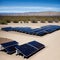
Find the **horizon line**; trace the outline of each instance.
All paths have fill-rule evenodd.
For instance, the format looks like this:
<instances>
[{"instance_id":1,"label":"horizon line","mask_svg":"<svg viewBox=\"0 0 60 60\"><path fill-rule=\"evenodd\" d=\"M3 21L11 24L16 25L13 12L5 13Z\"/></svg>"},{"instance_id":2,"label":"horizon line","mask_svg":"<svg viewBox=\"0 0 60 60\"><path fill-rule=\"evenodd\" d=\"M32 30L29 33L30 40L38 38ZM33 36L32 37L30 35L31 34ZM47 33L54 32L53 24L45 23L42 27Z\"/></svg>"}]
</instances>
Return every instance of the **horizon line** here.
<instances>
[{"instance_id":1,"label":"horizon line","mask_svg":"<svg viewBox=\"0 0 60 60\"><path fill-rule=\"evenodd\" d=\"M46 7L42 6L35 6L37 7L32 6L28 7L29 6L22 6L24 7L20 6L8 6L10 7L5 6L1 7L3 6L0 6L0 13L19 13L32 12L38 12L49 11L53 11L60 12L60 8L56 7L48 7L44 6Z\"/></svg>"}]
</instances>

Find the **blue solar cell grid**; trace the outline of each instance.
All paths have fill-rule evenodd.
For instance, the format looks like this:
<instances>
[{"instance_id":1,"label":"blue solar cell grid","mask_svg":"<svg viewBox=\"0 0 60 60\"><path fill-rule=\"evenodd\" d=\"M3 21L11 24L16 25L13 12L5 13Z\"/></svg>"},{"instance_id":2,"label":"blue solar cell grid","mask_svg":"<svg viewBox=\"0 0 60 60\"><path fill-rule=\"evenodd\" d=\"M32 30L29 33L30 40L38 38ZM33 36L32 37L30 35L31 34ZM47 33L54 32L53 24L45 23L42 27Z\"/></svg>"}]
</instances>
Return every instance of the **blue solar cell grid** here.
<instances>
[{"instance_id":1,"label":"blue solar cell grid","mask_svg":"<svg viewBox=\"0 0 60 60\"><path fill-rule=\"evenodd\" d=\"M31 41L33 42L29 42L28 44L37 48L37 49L41 49L45 47L44 45L36 41Z\"/></svg>"},{"instance_id":2,"label":"blue solar cell grid","mask_svg":"<svg viewBox=\"0 0 60 60\"><path fill-rule=\"evenodd\" d=\"M37 51L38 51L38 50L27 44L23 44L25 45L17 46L16 47L18 50L19 48L20 53L24 55L25 58L27 58Z\"/></svg>"},{"instance_id":3,"label":"blue solar cell grid","mask_svg":"<svg viewBox=\"0 0 60 60\"><path fill-rule=\"evenodd\" d=\"M10 41L12 42L9 42L1 44L4 48L11 47L9 46L17 45L19 43L15 41Z\"/></svg>"},{"instance_id":4,"label":"blue solar cell grid","mask_svg":"<svg viewBox=\"0 0 60 60\"><path fill-rule=\"evenodd\" d=\"M24 33L36 35L42 36L46 34L51 33L55 31L60 29L60 26L56 25L45 25L47 26L43 26L39 28L32 29L29 27L17 27L11 28L13 27L8 27L2 28L2 30L9 31L15 31Z\"/></svg>"},{"instance_id":5,"label":"blue solar cell grid","mask_svg":"<svg viewBox=\"0 0 60 60\"><path fill-rule=\"evenodd\" d=\"M7 53L8 54L12 54L16 52L15 46L11 46L5 49Z\"/></svg>"},{"instance_id":6,"label":"blue solar cell grid","mask_svg":"<svg viewBox=\"0 0 60 60\"><path fill-rule=\"evenodd\" d=\"M26 58L28 58L40 50L46 47L42 44L36 41L33 41L19 46L17 44L15 47L19 52L19 53L25 57Z\"/></svg>"}]
</instances>

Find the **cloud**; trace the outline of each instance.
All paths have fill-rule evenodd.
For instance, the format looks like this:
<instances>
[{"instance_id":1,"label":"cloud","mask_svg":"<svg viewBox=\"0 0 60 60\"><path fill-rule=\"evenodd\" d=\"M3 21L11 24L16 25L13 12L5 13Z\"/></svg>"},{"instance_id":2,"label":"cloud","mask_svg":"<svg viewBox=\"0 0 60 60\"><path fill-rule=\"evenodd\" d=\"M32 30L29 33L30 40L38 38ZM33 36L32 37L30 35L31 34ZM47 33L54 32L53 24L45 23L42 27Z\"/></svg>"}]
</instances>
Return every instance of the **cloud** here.
<instances>
[{"instance_id":1,"label":"cloud","mask_svg":"<svg viewBox=\"0 0 60 60\"><path fill-rule=\"evenodd\" d=\"M0 6L0 13L17 13L21 12L19 13L30 12L36 12L49 11L59 11L60 9L60 8L54 7L39 7L35 6L37 7L32 6L31 8L31 6L27 7L21 6L10 6L8 7L4 6L6 7L2 6L4 7Z\"/></svg>"}]
</instances>

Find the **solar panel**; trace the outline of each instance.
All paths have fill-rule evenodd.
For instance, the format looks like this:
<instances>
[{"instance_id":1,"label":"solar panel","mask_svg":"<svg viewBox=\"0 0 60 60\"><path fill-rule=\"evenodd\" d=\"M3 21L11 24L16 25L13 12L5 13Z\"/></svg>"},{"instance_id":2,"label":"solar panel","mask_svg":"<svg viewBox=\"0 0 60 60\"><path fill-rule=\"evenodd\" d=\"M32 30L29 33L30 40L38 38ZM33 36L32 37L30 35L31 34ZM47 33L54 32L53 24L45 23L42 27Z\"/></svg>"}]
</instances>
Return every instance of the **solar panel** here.
<instances>
[{"instance_id":1,"label":"solar panel","mask_svg":"<svg viewBox=\"0 0 60 60\"><path fill-rule=\"evenodd\" d=\"M52 28L44 30L48 32L49 33L51 33L57 30L55 28Z\"/></svg>"},{"instance_id":2,"label":"solar panel","mask_svg":"<svg viewBox=\"0 0 60 60\"><path fill-rule=\"evenodd\" d=\"M38 51L37 49L27 44L23 44L25 45L17 46L16 45L16 49L18 49L22 55L26 58L28 58L32 55Z\"/></svg>"},{"instance_id":3,"label":"solar panel","mask_svg":"<svg viewBox=\"0 0 60 60\"><path fill-rule=\"evenodd\" d=\"M23 28L24 27L22 27L18 29L18 32L22 32Z\"/></svg>"},{"instance_id":4,"label":"solar panel","mask_svg":"<svg viewBox=\"0 0 60 60\"><path fill-rule=\"evenodd\" d=\"M60 26L56 25L49 25L41 27L42 28L45 30L45 29L54 28L60 28Z\"/></svg>"},{"instance_id":5,"label":"solar panel","mask_svg":"<svg viewBox=\"0 0 60 60\"><path fill-rule=\"evenodd\" d=\"M44 27L41 27L45 29L35 32L36 35L42 36L46 34L51 33L55 31L60 29L60 26L54 25L50 25L46 26L42 26Z\"/></svg>"},{"instance_id":6,"label":"solar panel","mask_svg":"<svg viewBox=\"0 0 60 60\"><path fill-rule=\"evenodd\" d=\"M5 27L0 30L8 31L12 31L14 29L11 27Z\"/></svg>"},{"instance_id":7,"label":"solar panel","mask_svg":"<svg viewBox=\"0 0 60 60\"><path fill-rule=\"evenodd\" d=\"M14 31L20 32L22 28L23 27L18 27L14 28Z\"/></svg>"},{"instance_id":8,"label":"solar panel","mask_svg":"<svg viewBox=\"0 0 60 60\"><path fill-rule=\"evenodd\" d=\"M17 49L18 53L19 55L19 53L25 57L26 58L28 58L37 52L45 47L44 45L36 41L32 41L32 42L27 43L20 46L16 45L15 48Z\"/></svg>"},{"instance_id":9,"label":"solar panel","mask_svg":"<svg viewBox=\"0 0 60 60\"><path fill-rule=\"evenodd\" d=\"M26 33L26 31L32 29L28 27L24 28L23 28L21 32Z\"/></svg>"},{"instance_id":10,"label":"solar panel","mask_svg":"<svg viewBox=\"0 0 60 60\"><path fill-rule=\"evenodd\" d=\"M32 29L30 28L31 29L26 29L25 32L26 33L28 34Z\"/></svg>"},{"instance_id":11,"label":"solar panel","mask_svg":"<svg viewBox=\"0 0 60 60\"><path fill-rule=\"evenodd\" d=\"M52 25L47 25L47 26L44 26L40 28L35 28L35 29L33 29L32 34L36 35L37 32L39 33L40 32L41 33L42 32L42 29L44 33L46 33L44 30L52 27ZM42 35L42 34L41 35Z\"/></svg>"},{"instance_id":12,"label":"solar panel","mask_svg":"<svg viewBox=\"0 0 60 60\"><path fill-rule=\"evenodd\" d=\"M15 27L14 26L13 31L17 31L19 28L20 27Z\"/></svg>"},{"instance_id":13,"label":"solar panel","mask_svg":"<svg viewBox=\"0 0 60 60\"><path fill-rule=\"evenodd\" d=\"M45 28L43 29L49 28L54 25L45 25L47 26L43 26L40 28Z\"/></svg>"},{"instance_id":14,"label":"solar panel","mask_svg":"<svg viewBox=\"0 0 60 60\"><path fill-rule=\"evenodd\" d=\"M33 30L34 29L29 29L31 30L27 30L26 33L28 34L32 34Z\"/></svg>"},{"instance_id":15,"label":"solar panel","mask_svg":"<svg viewBox=\"0 0 60 60\"><path fill-rule=\"evenodd\" d=\"M47 35L47 31L44 30L36 32L36 35L41 36L45 35L46 33Z\"/></svg>"},{"instance_id":16,"label":"solar panel","mask_svg":"<svg viewBox=\"0 0 60 60\"><path fill-rule=\"evenodd\" d=\"M11 46L5 49L7 53L8 54L12 54L16 52L15 46Z\"/></svg>"},{"instance_id":17,"label":"solar panel","mask_svg":"<svg viewBox=\"0 0 60 60\"><path fill-rule=\"evenodd\" d=\"M17 45L19 43L15 41L10 41L12 42L9 42L1 44L4 48L11 47L9 46Z\"/></svg>"},{"instance_id":18,"label":"solar panel","mask_svg":"<svg viewBox=\"0 0 60 60\"><path fill-rule=\"evenodd\" d=\"M55 31L60 29L60 26L52 25L54 26L52 26L49 28L45 29L45 31L48 31L46 32L51 33Z\"/></svg>"},{"instance_id":19,"label":"solar panel","mask_svg":"<svg viewBox=\"0 0 60 60\"><path fill-rule=\"evenodd\" d=\"M36 41L32 41L32 42L27 43L32 46L37 48L39 50L45 47L43 44Z\"/></svg>"},{"instance_id":20,"label":"solar panel","mask_svg":"<svg viewBox=\"0 0 60 60\"><path fill-rule=\"evenodd\" d=\"M14 29L16 30L14 31L21 32L22 32L24 28L25 27L18 27Z\"/></svg>"},{"instance_id":21,"label":"solar panel","mask_svg":"<svg viewBox=\"0 0 60 60\"><path fill-rule=\"evenodd\" d=\"M43 30L39 28L35 28L37 29L33 29L32 34L35 35L36 33L37 32Z\"/></svg>"},{"instance_id":22,"label":"solar panel","mask_svg":"<svg viewBox=\"0 0 60 60\"><path fill-rule=\"evenodd\" d=\"M36 35L36 33L41 31L45 29L43 28L37 28L39 29L35 28L37 29L33 30L32 34Z\"/></svg>"}]
</instances>

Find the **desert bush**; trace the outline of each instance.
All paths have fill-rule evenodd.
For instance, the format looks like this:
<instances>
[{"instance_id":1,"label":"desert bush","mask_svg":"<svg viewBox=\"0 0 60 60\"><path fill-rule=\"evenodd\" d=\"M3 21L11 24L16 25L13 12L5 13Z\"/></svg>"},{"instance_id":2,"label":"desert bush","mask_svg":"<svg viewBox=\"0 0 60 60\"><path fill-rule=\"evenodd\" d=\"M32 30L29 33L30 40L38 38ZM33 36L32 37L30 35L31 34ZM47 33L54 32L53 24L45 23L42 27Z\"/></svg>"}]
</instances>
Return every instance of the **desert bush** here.
<instances>
[{"instance_id":1,"label":"desert bush","mask_svg":"<svg viewBox=\"0 0 60 60\"><path fill-rule=\"evenodd\" d=\"M14 20L13 23L18 23L19 21L18 20Z\"/></svg>"},{"instance_id":2,"label":"desert bush","mask_svg":"<svg viewBox=\"0 0 60 60\"><path fill-rule=\"evenodd\" d=\"M48 20L48 23L52 23L54 21L52 20Z\"/></svg>"},{"instance_id":3,"label":"desert bush","mask_svg":"<svg viewBox=\"0 0 60 60\"><path fill-rule=\"evenodd\" d=\"M22 21L19 22L22 23Z\"/></svg>"},{"instance_id":4,"label":"desert bush","mask_svg":"<svg viewBox=\"0 0 60 60\"><path fill-rule=\"evenodd\" d=\"M37 21L35 20L31 20L32 23L37 23Z\"/></svg>"},{"instance_id":5,"label":"desert bush","mask_svg":"<svg viewBox=\"0 0 60 60\"><path fill-rule=\"evenodd\" d=\"M40 20L41 23L45 23L45 20Z\"/></svg>"},{"instance_id":6,"label":"desert bush","mask_svg":"<svg viewBox=\"0 0 60 60\"><path fill-rule=\"evenodd\" d=\"M58 20L54 20L54 22L58 23L60 21Z\"/></svg>"},{"instance_id":7,"label":"desert bush","mask_svg":"<svg viewBox=\"0 0 60 60\"><path fill-rule=\"evenodd\" d=\"M7 24L7 22L5 21L0 21L0 24Z\"/></svg>"},{"instance_id":8,"label":"desert bush","mask_svg":"<svg viewBox=\"0 0 60 60\"><path fill-rule=\"evenodd\" d=\"M6 20L7 24L8 23L12 22L10 20Z\"/></svg>"}]
</instances>

